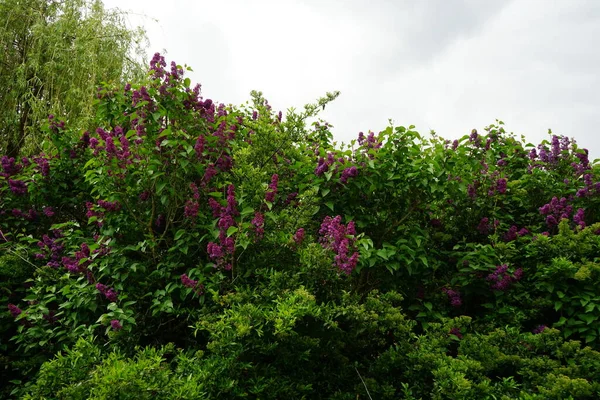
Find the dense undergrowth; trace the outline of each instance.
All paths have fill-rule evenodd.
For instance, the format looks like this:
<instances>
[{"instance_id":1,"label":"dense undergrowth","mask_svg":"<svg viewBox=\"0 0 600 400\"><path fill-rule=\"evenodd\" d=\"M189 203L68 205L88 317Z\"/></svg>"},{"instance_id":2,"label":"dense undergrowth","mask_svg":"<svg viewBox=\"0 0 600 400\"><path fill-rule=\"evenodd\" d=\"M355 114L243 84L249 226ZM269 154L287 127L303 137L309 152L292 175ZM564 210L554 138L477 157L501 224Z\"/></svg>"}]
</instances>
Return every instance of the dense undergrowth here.
<instances>
[{"instance_id":1,"label":"dense undergrowth","mask_svg":"<svg viewBox=\"0 0 600 400\"><path fill-rule=\"evenodd\" d=\"M389 126L378 134L362 134L346 147L335 146L327 122L308 123L337 93L330 94L301 111L275 112L259 92L252 92L252 102L236 108L205 99L174 62L169 68L158 53L153 59L147 81L99 89L95 132L75 132L57 116L49 116L43 154L19 159L3 157L0 178L0 302L6 307L0 316L0 353L3 396L36 399L183 398L480 399L591 399L600 397L600 187L598 166L570 138L550 134L548 140L535 147L505 131L501 121L452 141L434 134L426 138L411 128Z\"/></svg>"}]
</instances>

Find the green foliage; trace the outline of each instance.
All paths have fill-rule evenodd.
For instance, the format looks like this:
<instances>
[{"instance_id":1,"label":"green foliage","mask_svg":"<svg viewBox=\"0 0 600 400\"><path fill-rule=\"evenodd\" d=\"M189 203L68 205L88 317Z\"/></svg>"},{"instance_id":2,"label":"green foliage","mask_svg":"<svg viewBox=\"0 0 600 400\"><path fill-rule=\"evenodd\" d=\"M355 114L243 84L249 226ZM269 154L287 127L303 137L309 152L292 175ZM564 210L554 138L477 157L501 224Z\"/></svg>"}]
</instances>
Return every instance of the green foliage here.
<instances>
[{"instance_id":1,"label":"green foliage","mask_svg":"<svg viewBox=\"0 0 600 400\"><path fill-rule=\"evenodd\" d=\"M0 349L10 384L6 392L31 398L358 398L456 399L515 398L594 398L598 396L600 307L597 291L600 268L600 191L597 168L569 138L553 136L535 148L505 131L501 122L451 142L433 134L427 139L412 127L389 127L340 147L334 146L328 122L306 123L339 94L331 93L300 111L275 112L260 92L252 92L250 102L240 107L212 103L185 76L186 68L154 55L148 76L126 86L106 84L98 91L93 128L85 132L54 117L45 126L44 155L20 161L3 156L0 183L2 301L10 305L0 317Z\"/></svg>"}]
</instances>

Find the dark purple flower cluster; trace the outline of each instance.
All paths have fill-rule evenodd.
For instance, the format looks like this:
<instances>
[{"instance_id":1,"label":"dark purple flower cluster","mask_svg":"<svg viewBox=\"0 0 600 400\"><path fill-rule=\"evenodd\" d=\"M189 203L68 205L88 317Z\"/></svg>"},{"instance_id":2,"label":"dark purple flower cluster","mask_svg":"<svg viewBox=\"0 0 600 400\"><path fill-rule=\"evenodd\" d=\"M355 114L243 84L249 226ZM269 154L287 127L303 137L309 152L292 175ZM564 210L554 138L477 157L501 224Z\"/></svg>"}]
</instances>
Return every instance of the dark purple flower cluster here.
<instances>
[{"instance_id":1,"label":"dark purple flower cluster","mask_svg":"<svg viewBox=\"0 0 600 400\"><path fill-rule=\"evenodd\" d=\"M577 191L576 196L581 198L584 197L588 197L594 195L600 195L600 182L593 183L592 174L588 173L583 175L584 186Z\"/></svg>"},{"instance_id":2,"label":"dark purple flower cluster","mask_svg":"<svg viewBox=\"0 0 600 400\"><path fill-rule=\"evenodd\" d=\"M57 133L61 130L64 130L65 126L65 122L63 121L56 122L55 119L54 115L50 114L48 117L49 125L50 130L55 133Z\"/></svg>"},{"instance_id":3,"label":"dark purple flower cluster","mask_svg":"<svg viewBox=\"0 0 600 400\"><path fill-rule=\"evenodd\" d=\"M522 279L523 274L523 270L519 267L511 276L508 272L508 264L503 264L496 267L494 271L486 277L486 280L490 282L493 290L505 291L510 287L511 283L516 282Z\"/></svg>"},{"instance_id":4,"label":"dark purple flower cluster","mask_svg":"<svg viewBox=\"0 0 600 400\"><path fill-rule=\"evenodd\" d=\"M356 236L355 224L351 220L346 226L341 222L342 217L338 215L334 218L327 216L322 223L319 232L321 236L320 243L324 248L332 250L336 255L334 259L334 264L341 271L347 274L351 273L357 265L359 258L359 254L356 250L355 244L356 240Z\"/></svg>"},{"instance_id":5,"label":"dark purple flower cluster","mask_svg":"<svg viewBox=\"0 0 600 400\"><path fill-rule=\"evenodd\" d=\"M198 215L200 206L199 202L200 196L199 190L196 184L192 182L190 185L190 189L192 192L192 199L187 200L184 209L184 216L188 218L195 219Z\"/></svg>"},{"instance_id":6,"label":"dark purple flower cluster","mask_svg":"<svg viewBox=\"0 0 600 400\"><path fill-rule=\"evenodd\" d=\"M20 314L21 316L22 311L18 306L9 303L8 305L8 309L13 318L17 318Z\"/></svg>"},{"instance_id":7,"label":"dark purple flower cluster","mask_svg":"<svg viewBox=\"0 0 600 400\"><path fill-rule=\"evenodd\" d=\"M350 167L346 168L342 171L342 174L340 178L340 182L344 184L346 184L347 183L349 178L358 176L358 171L355 165Z\"/></svg>"},{"instance_id":8,"label":"dark purple flower cluster","mask_svg":"<svg viewBox=\"0 0 600 400\"><path fill-rule=\"evenodd\" d=\"M64 250L64 246L58 242L59 239L63 237L63 236L60 230L53 230L51 234L52 236L47 235L43 235L42 240L37 243L38 246L42 252L35 255L35 259L48 259L47 266L54 268L58 268L62 259L62 251Z\"/></svg>"},{"instance_id":9,"label":"dark purple flower cluster","mask_svg":"<svg viewBox=\"0 0 600 400\"><path fill-rule=\"evenodd\" d=\"M12 210L12 215L17 218L21 218L25 219L29 221L34 221L38 218L38 214L36 210L32 208L30 209L26 212L24 212L20 209L16 208Z\"/></svg>"},{"instance_id":10,"label":"dark purple flower cluster","mask_svg":"<svg viewBox=\"0 0 600 400\"><path fill-rule=\"evenodd\" d=\"M35 157L33 158L34 162L38 165L39 170L42 176L48 176L50 171L50 167L48 159L42 155L38 156L40 157Z\"/></svg>"},{"instance_id":11,"label":"dark purple flower cluster","mask_svg":"<svg viewBox=\"0 0 600 400\"><path fill-rule=\"evenodd\" d=\"M75 252L75 258L67 257L62 257L61 261L64 267L72 273L78 273L86 271L87 268L91 262L90 257L90 249L87 243L81 243L80 250Z\"/></svg>"},{"instance_id":12,"label":"dark purple flower cluster","mask_svg":"<svg viewBox=\"0 0 600 400\"><path fill-rule=\"evenodd\" d=\"M261 213L257 211L255 214L254 218L252 219L251 223L254 227L256 236L259 240L260 239L264 236L264 215Z\"/></svg>"},{"instance_id":13,"label":"dark purple flower cluster","mask_svg":"<svg viewBox=\"0 0 600 400\"><path fill-rule=\"evenodd\" d=\"M229 228L235 226L235 216L239 215L237 208L237 203L235 197L235 189L234 185L229 185L227 191L227 206L223 207L209 200L209 204L213 210L213 215L219 210L219 219L217 224L219 228L219 243L209 242L207 246L207 251L210 258L216 261L216 266L221 266L226 270L230 270L232 266L226 260L228 256L233 254L235 249L235 241L234 237L227 236L227 232Z\"/></svg>"},{"instance_id":14,"label":"dark purple flower cluster","mask_svg":"<svg viewBox=\"0 0 600 400\"><path fill-rule=\"evenodd\" d=\"M15 159L12 157L3 156L0 160L0 163L2 168L2 172L0 172L0 176L9 177L18 173L22 170L23 166L19 164L15 163Z\"/></svg>"},{"instance_id":15,"label":"dark purple flower cluster","mask_svg":"<svg viewBox=\"0 0 600 400\"><path fill-rule=\"evenodd\" d=\"M477 227L477 229L481 234L486 235L493 229L495 229L499 226L500 222L499 220L494 220L492 225L488 217L483 217L480 221Z\"/></svg>"},{"instance_id":16,"label":"dark purple flower cluster","mask_svg":"<svg viewBox=\"0 0 600 400\"><path fill-rule=\"evenodd\" d=\"M268 185L268 189L265 195L265 200L268 202L273 203L278 190L278 182L279 178L278 174L273 174L271 179L271 183Z\"/></svg>"},{"instance_id":17,"label":"dark purple flower cluster","mask_svg":"<svg viewBox=\"0 0 600 400\"><path fill-rule=\"evenodd\" d=\"M469 140L471 142L477 147L480 147L481 145L481 137L478 133L476 129L473 129L470 135Z\"/></svg>"},{"instance_id":18,"label":"dark purple flower cluster","mask_svg":"<svg viewBox=\"0 0 600 400\"><path fill-rule=\"evenodd\" d=\"M467 193L470 198L473 199L477 196L477 186L478 182L474 182L473 184L469 184L467 187Z\"/></svg>"},{"instance_id":19,"label":"dark purple flower cluster","mask_svg":"<svg viewBox=\"0 0 600 400\"><path fill-rule=\"evenodd\" d=\"M516 225L512 225L509 229L505 234L503 239L507 242L513 241L517 239L519 237L529 234L529 230L525 228L523 228L519 229Z\"/></svg>"},{"instance_id":20,"label":"dark purple flower cluster","mask_svg":"<svg viewBox=\"0 0 600 400\"><path fill-rule=\"evenodd\" d=\"M532 330L532 333L535 334L539 334L543 332L547 327L544 325L540 325L538 326Z\"/></svg>"},{"instance_id":21,"label":"dark purple flower cluster","mask_svg":"<svg viewBox=\"0 0 600 400\"><path fill-rule=\"evenodd\" d=\"M462 305L462 301L461 296L459 291L446 288L442 288L442 292L446 294L451 305L456 308L460 307Z\"/></svg>"},{"instance_id":22,"label":"dark purple flower cluster","mask_svg":"<svg viewBox=\"0 0 600 400\"><path fill-rule=\"evenodd\" d=\"M570 219L573 209L572 205L569 205L567 199L563 197L559 200L557 197L553 197L551 201L543 206L539 208L540 215L546 215L546 225L550 228L557 226L562 219Z\"/></svg>"},{"instance_id":23,"label":"dark purple flower cluster","mask_svg":"<svg viewBox=\"0 0 600 400\"><path fill-rule=\"evenodd\" d=\"M583 208L579 208L573 217L573 221L582 229L586 227L586 224L584 218L584 210Z\"/></svg>"},{"instance_id":24,"label":"dark purple flower cluster","mask_svg":"<svg viewBox=\"0 0 600 400\"><path fill-rule=\"evenodd\" d=\"M114 289L100 283L96 283L96 289L105 296L108 300L112 302L116 302L118 299L118 294Z\"/></svg>"},{"instance_id":25,"label":"dark purple flower cluster","mask_svg":"<svg viewBox=\"0 0 600 400\"><path fill-rule=\"evenodd\" d=\"M24 181L18 180L8 179L9 187L12 192L16 195L21 196L27 194L28 188L27 189L27 185Z\"/></svg>"},{"instance_id":26,"label":"dark purple flower cluster","mask_svg":"<svg viewBox=\"0 0 600 400\"><path fill-rule=\"evenodd\" d=\"M186 287L194 289L195 293L199 295L203 295L204 293L204 286L197 281L192 279L187 276L187 274L182 274L180 277L182 284Z\"/></svg>"}]
</instances>

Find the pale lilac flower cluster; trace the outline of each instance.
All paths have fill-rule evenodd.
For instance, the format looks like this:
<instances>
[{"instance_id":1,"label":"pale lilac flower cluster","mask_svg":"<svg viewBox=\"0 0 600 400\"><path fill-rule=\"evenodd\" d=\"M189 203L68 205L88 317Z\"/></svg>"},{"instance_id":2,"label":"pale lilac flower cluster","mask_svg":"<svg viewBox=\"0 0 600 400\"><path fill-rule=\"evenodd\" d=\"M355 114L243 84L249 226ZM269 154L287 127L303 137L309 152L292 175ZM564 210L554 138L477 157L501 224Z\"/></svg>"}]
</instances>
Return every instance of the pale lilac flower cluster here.
<instances>
[{"instance_id":1,"label":"pale lilac flower cluster","mask_svg":"<svg viewBox=\"0 0 600 400\"><path fill-rule=\"evenodd\" d=\"M334 218L327 216L324 220L319 231L321 244L324 248L332 250L336 255L334 259L334 264L341 271L347 274L351 273L357 265L359 258L359 254L356 250L355 244L356 240L355 224L352 220L345 226L341 221L342 217L338 215Z\"/></svg>"}]
</instances>

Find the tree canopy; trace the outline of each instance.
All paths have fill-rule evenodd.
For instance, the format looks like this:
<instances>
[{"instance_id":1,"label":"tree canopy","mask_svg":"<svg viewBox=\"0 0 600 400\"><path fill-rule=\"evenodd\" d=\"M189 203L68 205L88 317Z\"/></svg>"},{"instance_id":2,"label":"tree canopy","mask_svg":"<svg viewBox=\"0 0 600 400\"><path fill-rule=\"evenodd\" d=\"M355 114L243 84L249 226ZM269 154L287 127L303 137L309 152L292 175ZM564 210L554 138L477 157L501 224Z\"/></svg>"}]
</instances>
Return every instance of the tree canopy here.
<instances>
[{"instance_id":1,"label":"tree canopy","mask_svg":"<svg viewBox=\"0 0 600 400\"><path fill-rule=\"evenodd\" d=\"M98 86L102 82L118 83L128 79L139 77L143 74L143 50L146 40L143 29L128 29L123 13L118 10L106 10L100 0L0 0L0 55L0 153L15 157L23 150L29 153L39 148L39 125L50 114L58 114L75 127L84 128L89 125L92 115L92 106Z\"/></svg>"}]
</instances>

